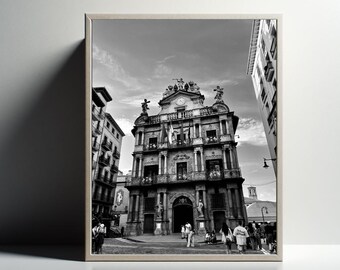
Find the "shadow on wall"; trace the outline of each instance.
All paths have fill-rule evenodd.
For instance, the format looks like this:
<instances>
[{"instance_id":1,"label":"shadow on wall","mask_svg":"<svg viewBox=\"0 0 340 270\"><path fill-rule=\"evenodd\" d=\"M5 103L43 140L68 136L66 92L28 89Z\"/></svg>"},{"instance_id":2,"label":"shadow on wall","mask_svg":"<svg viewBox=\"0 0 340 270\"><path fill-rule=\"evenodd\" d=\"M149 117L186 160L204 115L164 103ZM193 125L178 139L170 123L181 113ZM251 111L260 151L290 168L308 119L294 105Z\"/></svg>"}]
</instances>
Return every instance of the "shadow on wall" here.
<instances>
[{"instance_id":1,"label":"shadow on wall","mask_svg":"<svg viewBox=\"0 0 340 270\"><path fill-rule=\"evenodd\" d=\"M84 245L84 237L85 185L84 181L85 173L85 149L85 42L82 41L49 83L45 85L39 90L40 96L30 111L26 113L24 118L19 125L0 153L0 174L2 194L1 198L2 206L0 244L63 244Z\"/></svg>"}]
</instances>

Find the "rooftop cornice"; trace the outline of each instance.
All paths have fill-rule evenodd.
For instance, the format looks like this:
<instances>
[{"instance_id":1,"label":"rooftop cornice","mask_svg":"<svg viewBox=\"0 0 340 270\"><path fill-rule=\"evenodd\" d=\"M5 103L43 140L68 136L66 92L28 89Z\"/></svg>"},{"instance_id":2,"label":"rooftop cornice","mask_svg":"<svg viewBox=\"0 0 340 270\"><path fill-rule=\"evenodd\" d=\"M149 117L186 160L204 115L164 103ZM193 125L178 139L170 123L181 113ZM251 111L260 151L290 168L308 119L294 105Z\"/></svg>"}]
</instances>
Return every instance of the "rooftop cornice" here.
<instances>
[{"instance_id":1,"label":"rooftop cornice","mask_svg":"<svg viewBox=\"0 0 340 270\"><path fill-rule=\"evenodd\" d=\"M249 75L251 75L253 71L256 54L257 48L258 39L260 30L260 21L262 21L258 19L253 21L251 36L250 41L249 51L248 55L247 68L247 72L245 72Z\"/></svg>"}]
</instances>

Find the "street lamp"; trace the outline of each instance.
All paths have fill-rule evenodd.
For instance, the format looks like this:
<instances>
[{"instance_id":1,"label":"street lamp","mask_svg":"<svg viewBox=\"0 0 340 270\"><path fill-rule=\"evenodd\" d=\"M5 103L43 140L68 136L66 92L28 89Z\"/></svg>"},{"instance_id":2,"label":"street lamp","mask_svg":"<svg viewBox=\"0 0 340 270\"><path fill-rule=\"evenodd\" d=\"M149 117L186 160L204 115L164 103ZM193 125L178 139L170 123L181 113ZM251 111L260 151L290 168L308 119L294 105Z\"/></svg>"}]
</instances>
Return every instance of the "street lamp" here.
<instances>
[{"instance_id":1,"label":"street lamp","mask_svg":"<svg viewBox=\"0 0 340 270\"><path fill-rule=\"evenodd\" d=\"M263 210L265 209L266 210L266 214L268 214L268 208L265 206L264 205L261 209L261 210L263 221L264 224L265 222Z\"/></svg>"},{"instance_id":2,"label":"street lamp","mask_svg":"<svg viewBox=\"0 0 340 270\"><path fill-rule=\"evenodd\" d=\"M276 159L269 159L263 158L264 160L264 164L263 168L267 168L266 169L269 167L266 162L266 161L271 160L271 161L275 161L278 159L274 158Z\"/></svg>"}]
</instances>

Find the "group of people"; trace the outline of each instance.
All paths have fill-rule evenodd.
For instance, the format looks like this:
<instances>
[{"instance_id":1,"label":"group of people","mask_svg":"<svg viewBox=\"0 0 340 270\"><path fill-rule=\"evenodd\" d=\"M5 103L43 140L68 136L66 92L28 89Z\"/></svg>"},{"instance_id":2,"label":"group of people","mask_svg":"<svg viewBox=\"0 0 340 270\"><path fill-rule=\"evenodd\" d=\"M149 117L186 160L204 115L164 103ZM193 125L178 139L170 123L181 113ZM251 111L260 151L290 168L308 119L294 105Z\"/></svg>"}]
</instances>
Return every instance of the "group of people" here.
<instances>
[{"instance_id":1,"label":"group of people","mask_svg":"<svg viewBox=\"0 0 340 270\"><path fill-rule=\"evenodd\" d=\"M186 239L187 243L187 247L193 247L195 246L194 241L195 230L194 230L189 222L188 221L185 225L181 225L181 235L182 239Z\"/></svg>"},{"instance_id":2,"label":"group of people","mask_svg":"<svg viewBox=\"0 0 340 270\"><path fill-rule=\"evenodd\" d=\"M248 249L257 250L262 250L262 242L266 242L268 246L271 253L276 253L276 225L269 222L266 224L261 224L254 221L243 227L243 222L239 221L238 225L232 232L230 228L224 223L220 232L222 235L222 242L226 244L227 250L227 254L231 254L231 245L235 238L238 250L241 255Z\"/></svg>"},{"instance_id":3,"label":"group of people","mask_svg":"<svg viewBox=\"0 0 340 270\"><path fill-rule=\"evenodd\" d=\"M225 245L227 254L231 254L232 243L235 243L240 254L244 254L247 249L258 250L262 250L262 243L266 243L268 246L271 253L276 253L276 227L275 223L268 222L267 224L263 223L263 224L254 222L244 226L242 221L239 221L238 226L232 230L226 223L223 223L220 231L222 243ZM186 239L187 243L187 247L194 247L194 231L191 225L188 221L186 224L181 226L181 231L182 239ZM217 243L216 233L213 229L210 233L206 228L205 241L208 244L212 244Z\"/></svg>"},{"instance_id":4,"label":"group of people","mask_svg":"<svg viewBox=\"0 0 340 270\"><path fill-rule=\"evenodd\" d=\"M104 242L104 238L106 234L106 228L104 224L100 222L98 222L92 229L92 252L95 254L102 254L102 247Z\"/></svg>"},{"instance_id":5,"label":"group of people","mask_svg":"<svg viewBox=\"0 0 340 270\"><path fill-rule=\"evenodd\" d=\"M216 235L215 230L212 230L210 233L206 228L205 241L208 244L213 244L217 242L217 238Z\"/></svg>"},{"instance_id":6,"label":"group of people","mask_svg":"<svg viewBox=\"0 0 340 270\"><path fill-rule=\"evenodd\" d=\"M247 223L249 224L245 227L248 232L249 236L247 240L247 246L249 249L256 250L261 250L262 248L262 243L266 243L268 246L269 250L272 254L276 252L276 223L269 222L265 223L257 223L254 221L251 223Z\"/></svg>"}]
</instances>

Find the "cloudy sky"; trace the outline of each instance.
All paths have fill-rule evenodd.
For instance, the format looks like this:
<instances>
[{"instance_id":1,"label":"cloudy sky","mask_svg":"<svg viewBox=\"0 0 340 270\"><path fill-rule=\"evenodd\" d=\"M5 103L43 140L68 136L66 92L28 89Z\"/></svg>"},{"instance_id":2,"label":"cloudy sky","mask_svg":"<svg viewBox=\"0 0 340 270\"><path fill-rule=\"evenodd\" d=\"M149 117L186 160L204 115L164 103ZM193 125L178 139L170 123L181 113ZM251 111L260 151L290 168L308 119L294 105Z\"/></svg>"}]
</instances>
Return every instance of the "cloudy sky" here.
<instances>
[{"instance_id":1,"label":"cloudy sky","mask_svg":"<svg viewBox=\"0 0 340 270\"><path fill-rule=\"evenodd\" d=\"M213 90L218 85L224 88L224 101L229 107L240 119L237 134L239 162L244 179L244 195L248 196L247 186L252 185L257 186L258 198L264 200L276 200L275 193L275 175L271 166L268 170L263 168L263 157L270 158L262 124L250 76L246 75L246 69L252 21L248 20L95 20L93 24L93 86L105 86L114 100L109 103L108 110L126 134L123 140L119 169L125 173L132 168L132 154L134 146L134 138L131 132L134 120L141 114L141 103L144 98L151 99L149 115L158 114L159 110L158 102L168 85L174 84L173 78L183 78L185 82L192 80L201 88L201 93L205 95L205 105L212 105L214 94Z\"/></svg>"}]
</instances>

